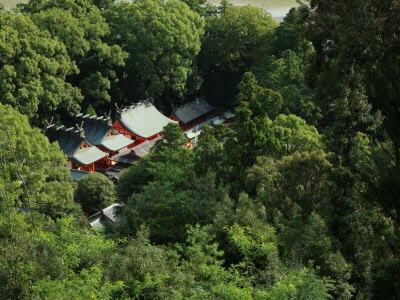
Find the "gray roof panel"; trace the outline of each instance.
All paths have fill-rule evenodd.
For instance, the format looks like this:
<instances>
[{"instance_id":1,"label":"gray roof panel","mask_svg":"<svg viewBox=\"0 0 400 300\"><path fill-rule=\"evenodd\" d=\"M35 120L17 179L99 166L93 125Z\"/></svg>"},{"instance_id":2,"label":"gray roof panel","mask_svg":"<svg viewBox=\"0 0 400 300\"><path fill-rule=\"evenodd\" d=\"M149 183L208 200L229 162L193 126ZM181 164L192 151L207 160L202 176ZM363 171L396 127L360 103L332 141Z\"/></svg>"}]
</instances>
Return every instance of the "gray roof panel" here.
<instances>
[{"instance_id":1,"label":"gray roof panel","mask_svg":"<svg viewBox=\"0 0 400 300\"><path fill-rule=\"evenodd\" d=\"M89 173L88 171L79 170L75 169L70 169L70 173L73 181L77 182L83 178L83 177Z\"/></svg>"},{"instance_id":2,"label":"gray roof panel","mask_svg":"<svg viewBox=\"0 0 400 300\"><path fill-rule=\"evenodd\" d=\"M64 126L57 127L53 125L48 127L45 134L48 138L51 143L58 142L60 148L68 157L72 157L80 148L84 142L84 137L79 133L82 133L78 130L65 129Z\"/></svg>"},{"instance_id":3,"label":"gray roof panel","mask_svg":"<svg viewBox=\"0 0 400 300\"><path fill-rule=\"evenodd\" d=\"M99 216L91 220L89 220L90 224L91 227L94 228L100 227L104 227L106 222L105 217L103 215L99 215Z\"/></svg>"},{"instance_id":4,"label":"gray roof panel","mask_svg":"<svg viewBox=\"0 0 400 300\"><path fill-rule=\"evenodd\" d=\"M78 121L81 120L83 121L83 127L85 135L86 140L92 145L100 145L105 138L107 138L107 137L110 132L112 128L111 124L109 124L105 121L89 118L77 118Z\"/></svg>"},{"instance_id":5,"label":"gray roof panel","mask_svg":"<svg viewBox=\"0 0 400 300\"><path fill-rule=\"evenodd\" d=\"M113 222L116 222L116 215L115 210L119 208L117 207L121 207L121 204L117 203L115 203L111 205L102 210L104 215L110 220Z\"/></svg>"},{"instance_id":6,"label":"gray roof panel","mask_svg":"<svg viewBox=\"0 0 400 300\"><path fill-rule=\"evenodd\" d=\"M86 147L81 149L75 154L71 157L74 161L82 165L88 165L93 163L109 155L108 154L108 153L102 151L96 147L92 146L93 147Z\"/></svg>"},{"instance_id":7,"label":"gray roof panel","mask_svg":"<svg viewBox=\"0 0 400 300\"><path fill-rule=\"evenodd\" d=\"M131 148L131 150L137 157L141 158L149 154L150 150L155 144L158 140L162 139L162 137L158 137L158 138L152 140L148 140L136 146Z\"/></svg>"},{"instance_id":8,"label":"gray roof panel","mask_svg":"<svg viewBox=\"0 0 400 300\"><path fill-rule=\"evenodd\" d=\"M201 134L202 130L201 128L200 130L196 131L187 131L185 134L185 135L188 139L192 139L199 136Z\"/></svg>"},{"instance_id":9,"label":"gray roof panel","mask_svg":"<svg viewBox=\"0 0 400 300\"><path fill-rule=\"evenodd\" d=\"M89 221L92 228L104 226L108 220L114 223L116 222L117 218L115 211L116 207L121 207L121 204L117 203L115 203L98 212L88 217L88 221Z\"/></svg>"},{"instance_id":10,"label":"gray roof panel","mask_svg":"<svg viewBox=\"0 0 400 300\"><path fill-rule=\"evenodd\" d=\"M127 164L119 162L107 169L107 172L104 174L109 178L119 180L121 175L128 169L129 165Z\"/></svg>"},{"instance_id":11,"label":"gray roof panel","mask_svg":"<svg viewBox=\"0 0 400 300\"><path fill-rule=\"evenodd\" d=\"M215 109L216 108L209 104L206 100L202 98L203 99L198 99L183 106L177 109L174 113L176 117L180 120L185 123L189 122Z\"/></svg>"},{"instance_id":12,"label":"gray roof panel","mask_svg":"<svg viewBox=\"0 0 400 300\"><path fill-rule=\"evenodd\" d=\"M129 164L133 164L136 160L137 162L138 158L132 155L131 149L126 149L122 150L117 154L108 159L112 161L114 161L120 163Z\"/></svg>"},{"instance_id":13,"label":"gray roof panel","mask_svg":"<svg viewBox=\"0 0 400 300\"><path fill-rule=\"evenodd\" d=\"M116 135L111 135L105 138L100 144L101 147L112 152L115 152L127 147L135 142L136 141L131 140L123 135L119 134L114 134Z\"/></svg>"},{"instance_id":14,"label":"gray roof panel","mask_svg":"<svg viewBox=\"0 0 400 300\"><path fill-rule=\"evenodd\" d=\"M147 100L123 109L119 111L117 116L120 123L128 130L134 134L143 138L148 138L156 134L161 132L166 125L171 122L178 123L170 119L165 116L158 111L152 103L151 101Z\"/></svg>"},{"instance_id":15,"label":"gray roof panel","mask_svg":"<svg viewBox=\"0 0 400 300\"><path fill-rule=\"evenodd\" d=\"M231 111L227 111L224 115L224 116L226 119L233 118L234 117L234 113Z\"/></svg>"},{"instance_id":16,"label":"gray roof panel","mask_svg":"<svg viewBox=\"0 0 400 300\"><path fill-rule=\"evenodd\" d=\"M226 120L223 118L218 117L213 119L212 118L211 122L213 125L217 125L225 122Z\"/></svg>"},{"instance_id":17,"label":"gray roof panel","mask_svg":"<svg viewBox=\"0 0 400 300\"><path fill-rule=\"evenodd\" d=\"M144 141L144 142L136 146L129 149L125 149L121 151L117 154L111 157L110 160L113 161L130 164L147 155L147 153L148 155L150 150L158 140L162 139L162 137L158 137L158 138L151 140Z\"/></svg>"},{"instance_id":18,"label":"gray roof panel","mask_svg":"<svg viewBox=\"0 0 400 300\"><path fill-rule=\"evenodd\" d=\"M88 143L92 145L99 146L109 151L114 152L119 151L135 142L118 133L113 130L110 118L98 117L79 114L76 117L76 122L83 122L83 128L86 139Z\"/></svg>"}]
</instances>

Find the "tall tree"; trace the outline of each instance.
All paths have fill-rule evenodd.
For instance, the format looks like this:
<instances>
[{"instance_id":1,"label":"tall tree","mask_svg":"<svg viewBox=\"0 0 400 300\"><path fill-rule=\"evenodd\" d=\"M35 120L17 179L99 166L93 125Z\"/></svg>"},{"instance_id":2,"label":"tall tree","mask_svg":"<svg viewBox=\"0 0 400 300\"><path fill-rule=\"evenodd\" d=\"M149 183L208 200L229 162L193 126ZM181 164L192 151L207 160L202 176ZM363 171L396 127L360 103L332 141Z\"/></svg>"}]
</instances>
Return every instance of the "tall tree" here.
<instances>
[{"instance_id":1,"label":"tall tree","mask_svg":"<svg viewBox=\"0 0 400 300\"><path fill-rule=\"evenodd\" d=\"M306 86L304 75L306 67L306 59L301 57L302 53L297 53L289 49L279 53L279 56L270 56L267 52L265 57L257 64L252 66L251 70L257 78L261 87L269 88L280 93L283 99L284 112L290 114L295 114L303 118L311 124L316 125L321 116L319 107L312 101L313 95L313 90Z\"/></svg>"},{"instance_id":2,"label":"tall tree","mask_svg":"<svg viewBox=\"0 0 400 300\"><path fill-rule=\"evenodd\" d=\"M331 148L338 155L337 164L347 166L351 164L349 156L355 144L358 131L366 133L373 129L375 119L370 116L374 113L380 113L384 118L382 124L385 131L391 142L386 152L391 162L381 173L384 177L392 179L381 181L380 189L388 191L388 196L384 200L379 197L372 199L384 207L390 217L399 225L400 221L400 191L396 183L399 179L400 161L400 116L398 112L400 108L399 71L400 58L399 41L399 20L395 16L400 12L400 4L396 1L385 1L382 6L373 1L331 1L318 0L302 5L301 9L304 31L306 36L313 44L315 51L312 70L309 77L309 82L317 88L317 97L324 106L333 108L333 114L337 121L328 134ZM372 142L382 141L382 136Z\"/></svg>"},{"instance_id":3,"label":"tall tree","mask_svg":"<svg viewBox=\"0 0 400 300\"><path fill-rule=\"evenodd\" d=\"M281 155L289 155L297 151L300 152L317 150L322 148L322 137L319 135L317 130L314 126L306 124L305 120L301 119L301 118L294 115L279 115L273 122L272 124L274 132L274 136L281 141L282 146L281 151Z\"/></svg>"},{"instance_id":4,"label":"tall tree","mask_svg":"<svg viewBox=\"0 0 400 300\"><path fill-rule=\"evenodd\" d=\"M286 50L290 50L296 53L300 57L304 60L312 53L312 46L310 42L301 34L301 24L299 21L299 12L297 8L292 8L286 15L283 20L275 29L274 34L273 50L272 54L278 57L282 57L282 55Z\"/></svg>"},{"instance_id":5,"label":"tall tree","mask_svg":"<svg viewBox=\"0 0 400 300\"><path fill-rule=\"evenodd\" d=\"M161 95L180 96L186 93L190 87L186 84L194 71L194 60L200 49L200 37L203 33L204 22L197 13L189 9L188 5L176 0L164 2L160 0L139 0L132 3L122 2L115 5L104 14L111 27L111 42L121 46L129 55L126 66L119 74L119 87L123 90L128 101L150 95L156 97Z\"/></svg>"},{"instance_id":6,"label":"tall tree","mask_svg":"<svg viewBox=\"0 0 400 300\"><path fill-rule=\"evenodd\" d=\"M62 166L66 163L65 157L59 149L58 144L50 144L47 138L37 129L32 129L29 125L27 117L22 115L7 105L0 105L0 185L1 197L3 201L2 211L9 213L17 208L23 208L29 211L37 210L48 214L52 217L63 216L69 213L79 214L80 210L76 208L72 201L72 186L70 180L69 169Z\"/></svg>"},{"instance_id":7,"label":"tall tree","mask_svg":"<svg viewBox=\"0 0 400 300\"><path fill-rule=\"evenodd\" d=\"M206 224L212 221L215 211L215 205L223 199L226 194L225 189L217 185L215 173L208 169L195 178L195 157L193 151L182 147L182 134L181 129L177 124L171 123L166 126L163 133L164 141L158 141L145 162L140 162L132 166L121 179L117 189L117 193L121 200L126 204L122 209L119 223L116 228L120 234L135 234L143 223L149 227L151 240L160 243L167 243L173 241L183 241L185 236L185 224Z\"/></svg>"},{"instance_id":8,"label":"tall tree","mask_svg":"<svg viewBox=\"0 0 400 300\"><path fill-rule=\"evenodd\" d=\"M202 16L204 16L204 15L206 11L204 5L205 3L206 5L207 0L180 0L185 3L193 10Z\"/></svg>"},{"instance_id":9,"label":"tall tree","mask_svg":"<svg viewBox=\"0 0 400 300\"><path fill-rule=\"evenodd\" d=\"M183 135L182 130L182 128L176 123L170 122L169 124L164 127L164 131L161 132L162 139L161 139L155 143L157 144L152 149L153 152L159 152L169 148L170 149L175 149L182 146L187 140Z\"/></svg>"},{"instance_id":10,"label":"tall tree","mask_svg":"<svg viewBox=\"0 0 400 300\"><path fill-rule=\"evenodd\" d=\"M230 136L233 132L224 124L218 124L215 128L208 125L206 125L202 128L201 137L198 142L195 149L196 168L196 172L198 175L205 174L208 170L212 170L217 173L218 177L221 178L225 172L224 167L224 158L223 141L226 137Z\"/></svg>"},{"instance_id":11,"label":"tall tree","mask_svg":"<svg viewBox=\"0 0 400 300\"><path fill-rule=\"evenodd\" d=\"M234 129L236 132L235 136L228 139L225 145L226 150L228 154L230 163L233 167L233 172L227 175L242 177L242 169L250 167L255 163L257 156L264 155L274 155L281 147L279 140L274 137L272 126L272 122L270 118L276 116L282 104L281 96L271 90L265 89L259 86L255 77L252 73L248 72L244 76L238 87L240 91L237 98L239 105L235 110L235 120Z\"/></svg>"},{"instance_id":12,"label":"tall tree","mask_svg":"<svg viewBox=\"0 0 400 300\"><path fill-rule=\"evenodd\" d=\"M67 81L75 86L79 87L84 98L82 105L85 111L91 104L98 113L107 113L110 107L109 103L111 99L110 92L111 84L117 81L115 70L124 66L127 55L118 45L110 45L105 42L106 39L111 32L106 21L102 16L102 10L91 1L81 1L73 0L69 1L47 0L34 0L26 4L21 4L22 11L26 13L30 13L33 21L40 29L49 31L52 37L62 42L66 47L70 58L74 60L79 70L74 76L68 76ZM110 4L104 3L97 3L102 6L110 7Z\"/></svg>"},{"instance_id":13,"label":"tall tree","mask_svg":"<svg viewBox=\"0 0 400 300\"><path fill-rule=\"evenodd\" d=\"M64 44L57 40L52 38L48 32L36 26L27 15L18 15L0 10L0 19L1 29L0 43L2 49L0 59L0 93L1 103L11 105L20 112L26 114L32 123L42 124L43 119L55 113L72 113L77 110L82 99L79 89L66 81L67 77L78 72L75 62L71 60Z\"/></svg>"},{"instance_id":14,"label":"tall tree","mask_svg":"<svg viewBox=\"0 0 400 300\"><path fill-rule=\"evenodd\" d=\"M0 244L0 250L2 254L0 258L0 277L1 297L5 299L44 299L48 298L55 299L77 299L94 297L104 299L111 299L112 294L123 287L122 282L106 282L102 281L104 272L102 264L116 248L116 244L92 230L82 227L80 223L71 217L53 221L42 215L35 215L36 221L36 227L29 225L29 214L13 213L15 229L12 234L3 235ZM0 215L0 225L3 233L5 228L3 215Z\"/></svg>"},{"instance_id":15,"label":"tall tree","mask_svg":"<svg viewBox=\"0 0 400 300\"><path fill-rule=\"evenodd\" d=\"M270 52L273 31L277 24L272 18L271 15L262 9L250 6L228 6L223 13L215 16L211 16L206 18L205 34L202 40L202 49L199 55L199 63L204 79L202 90L207 97L221 104L231 104L237 92L236 88L245 72L249 71L250 67L262 57L265 52Z\"/></svg>"},{"instance_id":16,"label":"tall tree","mask_svg":"<svg viewBox=\"0 0 400 300\"><path fill-rule=\"evenodd\" d=\"M277 91L283 87L290 85L300 86L304 81L304 64L301 58L294 52L290 50L287 50L282 53L282 58L277 58L274 56L268 56L264 59L262 64L253 67L253 70L255 70L255 75L258 79L260 83L263 87L269 88Z\"/></svg>"}]
</instances>

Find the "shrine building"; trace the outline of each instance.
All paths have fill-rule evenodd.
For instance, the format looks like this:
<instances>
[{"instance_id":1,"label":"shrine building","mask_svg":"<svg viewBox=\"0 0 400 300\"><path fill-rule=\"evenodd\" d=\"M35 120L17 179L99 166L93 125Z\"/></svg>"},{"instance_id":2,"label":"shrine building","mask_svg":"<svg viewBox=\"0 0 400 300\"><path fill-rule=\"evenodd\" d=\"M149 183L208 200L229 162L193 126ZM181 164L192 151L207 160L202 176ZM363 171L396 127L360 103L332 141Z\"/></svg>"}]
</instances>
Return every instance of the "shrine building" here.
<instances>
[{"instance_id":1,"label":"shrine building","mask_svg":"<svg viewBox=\"0 0 400 300\"><path fill-rule=\"evenodd\" d=\"M96 146L101 150L105 152L109 153L109 156L115 155L121 150L126 148L134 143L134 141L115 131L113 128L111 120L109 117L99 117L80 114L76 116L76 120L77 124L82 124L86 140L90 144Z\"/></svg>"},{"instance_id":2,"label":"shrine building","mask_svg":"<svg viewBox=\"0 0 400 300\"><path fill-rule=\"evenodd\" d=\"M127 107L117 110L117 114L116 116L117 120L113 127L115 131L135 141L129 148L140 144L147 140L153 140L161 135L160 133L169 122L179 123L168 118L156 109L151 99L147 99Z\"/></svg>"},{"instance_id":3,"label":"shrine building","mask_svg":"<svg viewBox=\"0 0 400 300\"><path fill-rule=\"evenodd\" d=\"M159 137L152 140L147 140L142 143L131 148L122 150L117 154L109 158L109 161L112 162L112 167L108 168L105 174L110 180L114 181L118 181L122 173L135 162L149 154L151 149L155 144L159 140L163 137Z\"/></svg>"},{"instance_id":4,"label":"shrine building","mask_svg":"<svg viewBox=\"0 0 400 300\"><path fill-rule=\"evenodd\" d=\"M108 153L104 152L87 142L83 129L65 128L64 126L56 127L55 125L51 125L46 128L46 135L51 143L58 142L60 148L68 158L67 166L72 169L76 169L84 171L95 172L95 164L103 165L107 159Z\"/></svg>"},{"instance_id":5,"label":"shrine building","mask_svg":"<svg viewBox=\"0 0 400 300\"><path fill-rule=\"evenodd\" d=\"M176 109L170 117L172 120L179 121L180 126L181 126L183 131L187 131L197 125L199 125L207 121L208 116L206 115L210 112L216 108L211 105L203 98L201 98L186 104L183 106Z\"/></svg>"}]
</instances>

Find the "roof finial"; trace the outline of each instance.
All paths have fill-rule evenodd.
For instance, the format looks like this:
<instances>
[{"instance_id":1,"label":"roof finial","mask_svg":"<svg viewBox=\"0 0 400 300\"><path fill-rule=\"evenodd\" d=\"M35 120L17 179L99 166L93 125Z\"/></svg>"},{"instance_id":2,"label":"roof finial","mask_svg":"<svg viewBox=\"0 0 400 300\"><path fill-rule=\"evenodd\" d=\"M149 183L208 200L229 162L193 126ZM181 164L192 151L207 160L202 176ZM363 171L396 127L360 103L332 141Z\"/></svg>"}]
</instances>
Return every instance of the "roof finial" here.
<instances>
[{"instance_id":1,"label":"roof finial","mask_svg":"<svg viewBox=\"0 0 400 300\"><path fill-rule=\"evenodd\" d=\"M117 109L117 111L121 111L123 107L123 106L122 104L120 108L117 104L118 103L114 103ZM110 112L111 114L111 111Z\"/></svg>"},{"instance_id":2,"label":"roof finial","mask_svg":"<svg viewBox=\"0 0 400 300\"><path fill-rule=\"evenodd\" d=\"M83 119L80 126L77 124L75 124L79 131L83 131L83 126L84 122Z\"/></svg>"},{"instance_id":3,"label":"roof finial","mask_svg":"<svg viewBox=\"0 0 400 300\"><path fill-rule=\"evenodd\" d=\"M45 122L48 128L49 127L52 125L54 117L52 117L50 122L48 122L46 118Z\"/></svg>"}]
</instances>

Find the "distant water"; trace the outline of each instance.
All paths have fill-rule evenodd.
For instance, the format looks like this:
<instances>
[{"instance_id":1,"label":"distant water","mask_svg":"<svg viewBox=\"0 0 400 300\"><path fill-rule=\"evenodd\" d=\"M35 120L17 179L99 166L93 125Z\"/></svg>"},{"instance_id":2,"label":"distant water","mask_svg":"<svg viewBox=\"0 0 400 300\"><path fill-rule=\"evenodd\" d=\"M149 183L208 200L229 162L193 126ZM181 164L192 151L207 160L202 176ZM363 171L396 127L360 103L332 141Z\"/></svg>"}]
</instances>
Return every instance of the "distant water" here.
<instances>
[{"instance_id":1,"label":"distant water","mask_svg":"<svg viewBox=\"0 0 400 300\"><path fill-rule=\"evenodd\" d=\"M3 5L5 9L10 9L12 7L16 6L17 3L26 3L29 1L27 0L0 0L0 4L2 4Z\"/></svg>"},{"instance_id":2,"label":"distant water","mask_svg":"<svg viewBox=\"0 0 400 300\"><path fill-rule=\"evenodd\" d=\"M284 17L289 11L293 7L298 7L296 0L231 0L229 1L235 5L243 6L241 5L250 5L263 8L269 12L275 18ZM219 5L220 0L209 0L209 2L215 5Z\"/></svg>"}]
</instances>

